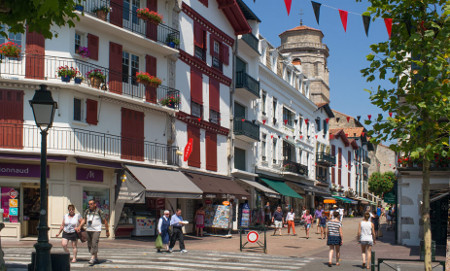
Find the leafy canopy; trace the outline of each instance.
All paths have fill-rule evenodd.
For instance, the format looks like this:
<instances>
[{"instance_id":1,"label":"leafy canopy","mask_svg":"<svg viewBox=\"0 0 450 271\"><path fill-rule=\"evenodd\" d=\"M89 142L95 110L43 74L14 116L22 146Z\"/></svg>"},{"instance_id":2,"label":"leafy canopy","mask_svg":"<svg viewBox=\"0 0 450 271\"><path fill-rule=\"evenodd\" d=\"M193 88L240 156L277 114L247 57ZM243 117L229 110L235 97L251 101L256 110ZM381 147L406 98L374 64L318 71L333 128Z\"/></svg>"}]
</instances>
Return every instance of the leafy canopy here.
<instances>
[{"instance_id":1,"label":"leafy canopy","mask_svg":"<svg viewBox=\"0 0 450 271\"><path fill-rule=\"evenodd\" d=\"M387 172L382 174L377 172L375 172L370 176L369 181L369 191L382 198L384 194L392 190L394 186L394 183L397 179L394 173L392 172Z\"/></svg>"},{"instance_id":2,"label":"leafy canopy","mask_svg":"<svg viewBox=\"0 0 450 271\"><path fill-rule=\"evenodd\" d=\"M9 32L16 33L25 33L27 24L30 32L35 32L43 34L44 37L50 39L54 36L57 36L57 33L51 31L51 25L61 26L68 25L71 27L75 27L74 20L79 20L79 18L74 11L76 4L80 2L80 0L2 0L0 3L0 24L4 25ZM7 37L3 28L0 34Z\"/></svg>"},{"instance_id":3,"label":"leafy canopy","mask_svg":"<svg viewBox=\"0 0 450 271\"><path fill-rule=\"evenodd\" d=\"M405 153L413 158L420 157L429 161L436 155L443 157L449 157L449 140L448 135L450 130L449 121L450 117L449 88L449 55L450 51L449 40L449 24L450 6L449 2L442 0L368 0L371 4L366 14L374 17L393 18L392 36L389 41L371 45L372 53L367 56L370 66L361 71L369 82L377 80L389 80L393 87L379 86L377 90L372 92L370 98L372 103L387 112L392 112L393 116L383 120L381 115L373 125L373 130L369 132L373 143L384 141L397 140L399 144L390 146L393 150ZM369 120L365 124L372 124Z\"/></svg>"}]
</instances>

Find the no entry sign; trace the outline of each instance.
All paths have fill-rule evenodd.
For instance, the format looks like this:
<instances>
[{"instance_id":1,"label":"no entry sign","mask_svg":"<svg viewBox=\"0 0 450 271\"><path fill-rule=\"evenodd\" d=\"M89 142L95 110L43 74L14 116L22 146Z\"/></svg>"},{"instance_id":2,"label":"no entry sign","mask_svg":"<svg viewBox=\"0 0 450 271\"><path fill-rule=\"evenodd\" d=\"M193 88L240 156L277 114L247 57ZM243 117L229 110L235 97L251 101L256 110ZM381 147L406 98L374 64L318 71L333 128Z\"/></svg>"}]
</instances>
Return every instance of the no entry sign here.
<instances>
[{"instance_id":1,"label":"no entry sign","mask_svg":"<svg viewBox=\"0 0 450 271\"><path fill-rule=\"evenodd\" d=\"M259 234L255 231L252 231L248 232L247 236L247 240L251 243L253 243L257 242L259 238Z\"/></svg>"}]
</instances>

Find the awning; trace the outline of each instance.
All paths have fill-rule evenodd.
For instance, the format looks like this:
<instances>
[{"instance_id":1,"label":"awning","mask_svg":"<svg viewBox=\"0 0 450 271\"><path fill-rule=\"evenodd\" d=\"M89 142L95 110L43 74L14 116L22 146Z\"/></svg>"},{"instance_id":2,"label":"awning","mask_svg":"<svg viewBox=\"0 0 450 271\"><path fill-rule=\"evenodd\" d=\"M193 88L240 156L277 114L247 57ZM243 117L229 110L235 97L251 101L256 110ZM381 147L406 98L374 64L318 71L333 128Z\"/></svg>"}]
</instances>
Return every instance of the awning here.
<instances>
[{"instance_id":1,"label":"awning","mask_svg":"<svg viewBox=\"0 0 450 271\"><path fill-rule=\"evenodd\" d=\"M352 200L348 198L337 196L332 196L332 197L342 201L345 203L353 204L357 204L357 201Z\"/></svg>"},{"instance_id":2,"label":"awning","mask_svg":"<svg viewBox=\"0 0 450 271\"><path fill-rule=\"evenodd\" d=\"M283 181L276 181L263 178L259 178L276 191L285 196L293 197L296 198L303 199L303 197L301 196L292 189Z\"/></svg>"},{"instance_id":3,"label":"awning","mask_svg":"<svg viewBox=\"0 0 450 271\"><path fill-rule=\"evenodd\" d=\"M202 197L202 190L193 183L183 174L177 171L151 168L126 165L127 170L146 188L146 197L178 198L186 198L197 199Z\"/></svg>"},{"instance_id":4,"label":"awning","mask_svg":"<svg viewBox=\"0 0 450 271\"><path fill-rule=\"evenodd\" d=\"M367 204L367 206L370 202L366 199L361 197L357 197L357 199L360 203L361 204Z\"/></svg>"},{"instance_id":5,"label":"awning","mask_svg":"<svg viewBox=\"0 0 450 271\"><path fill-rule=\"evenodd\" d=\"M331 193L328 191L324 189L318 188L320 187L313 186L303 185L305 184L293 183L298 186L305 191L309 192L313 192L316 196L328 197L331 196Z\"/></svg>"},{"instance_id":6,"label":"awning","mask_svg":"<svg viewBox=\"0 0 450 271\"><path fill-rule=\"evenodd\" d=\"M280 194L273 190L254 181L239 179L239 181L241 181L261 191L268 197L276 198L280 198Z\"/></svg>"},{"instance_id":7,"label":"awning","mask_svg":"<svg viewBox=\"0 0 450 271\"><path fill-rule=\"evenodd\" d=\"M250 199L249 193L244 190L240 185L228 178L199 174L188 172L184 172L185 176L202 190L204 198L225 198L223 199L233 198L244 199L242 200Z\"/></svg>"}]
</instances>

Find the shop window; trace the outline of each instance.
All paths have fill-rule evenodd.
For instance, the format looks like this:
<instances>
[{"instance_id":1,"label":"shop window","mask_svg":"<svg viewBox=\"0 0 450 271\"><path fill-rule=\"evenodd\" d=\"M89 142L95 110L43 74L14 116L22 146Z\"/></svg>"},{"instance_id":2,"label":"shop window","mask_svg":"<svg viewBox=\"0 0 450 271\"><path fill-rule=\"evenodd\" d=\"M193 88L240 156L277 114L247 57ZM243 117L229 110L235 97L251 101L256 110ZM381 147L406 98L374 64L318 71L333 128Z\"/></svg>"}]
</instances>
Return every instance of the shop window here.
<instances>
[{"instance_id":1,"label":"shop window","mask_svg":"<svg viewBox=\"0 0 450 271\"><path fill-rule=\"evenodd\" d=\"M104 213L105 214L105 218L109 221L110 213L110 208L109 189L100 188L92 187L84 187L83 190L83 213L88 207L88 203L90 200L94 200L97 206L97 208L101 209Z\"/></svg>"},{"instance_id":2,"label":"shop window","mask_svg":"<svg viewBox=\"0 0 450 271\"><path fill-rule=\"evenodd\" d=\"M19 211L19 204L20 200L19 195L19 188L17 187L1 187L1 207L3 210L3 221L5 222L18 223ZM24 219L26 218L24 215Z\"/></svg>"}]
</instances>

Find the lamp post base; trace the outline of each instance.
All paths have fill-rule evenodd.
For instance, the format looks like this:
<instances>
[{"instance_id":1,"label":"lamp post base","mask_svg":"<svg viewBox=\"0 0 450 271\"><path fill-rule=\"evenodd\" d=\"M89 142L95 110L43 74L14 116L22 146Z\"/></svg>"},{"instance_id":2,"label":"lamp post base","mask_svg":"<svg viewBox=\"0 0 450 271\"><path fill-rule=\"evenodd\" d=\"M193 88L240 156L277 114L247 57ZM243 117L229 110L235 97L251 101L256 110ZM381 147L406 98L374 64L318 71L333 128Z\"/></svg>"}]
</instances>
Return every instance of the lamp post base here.
<instances>
[{"instance_id":1,"label":"lamp post base","mask_svg":"<svg viewBox=\"0 0 450 271\"><path fill-rule=\"evenodd\" d=\"M36 250L36 260L35 265L33 270L38 271L52 271L52 264L50 251L52 247L51 243L45 242L39 242L34 245L34 246Z\"/></svg>"}]
</instances>

